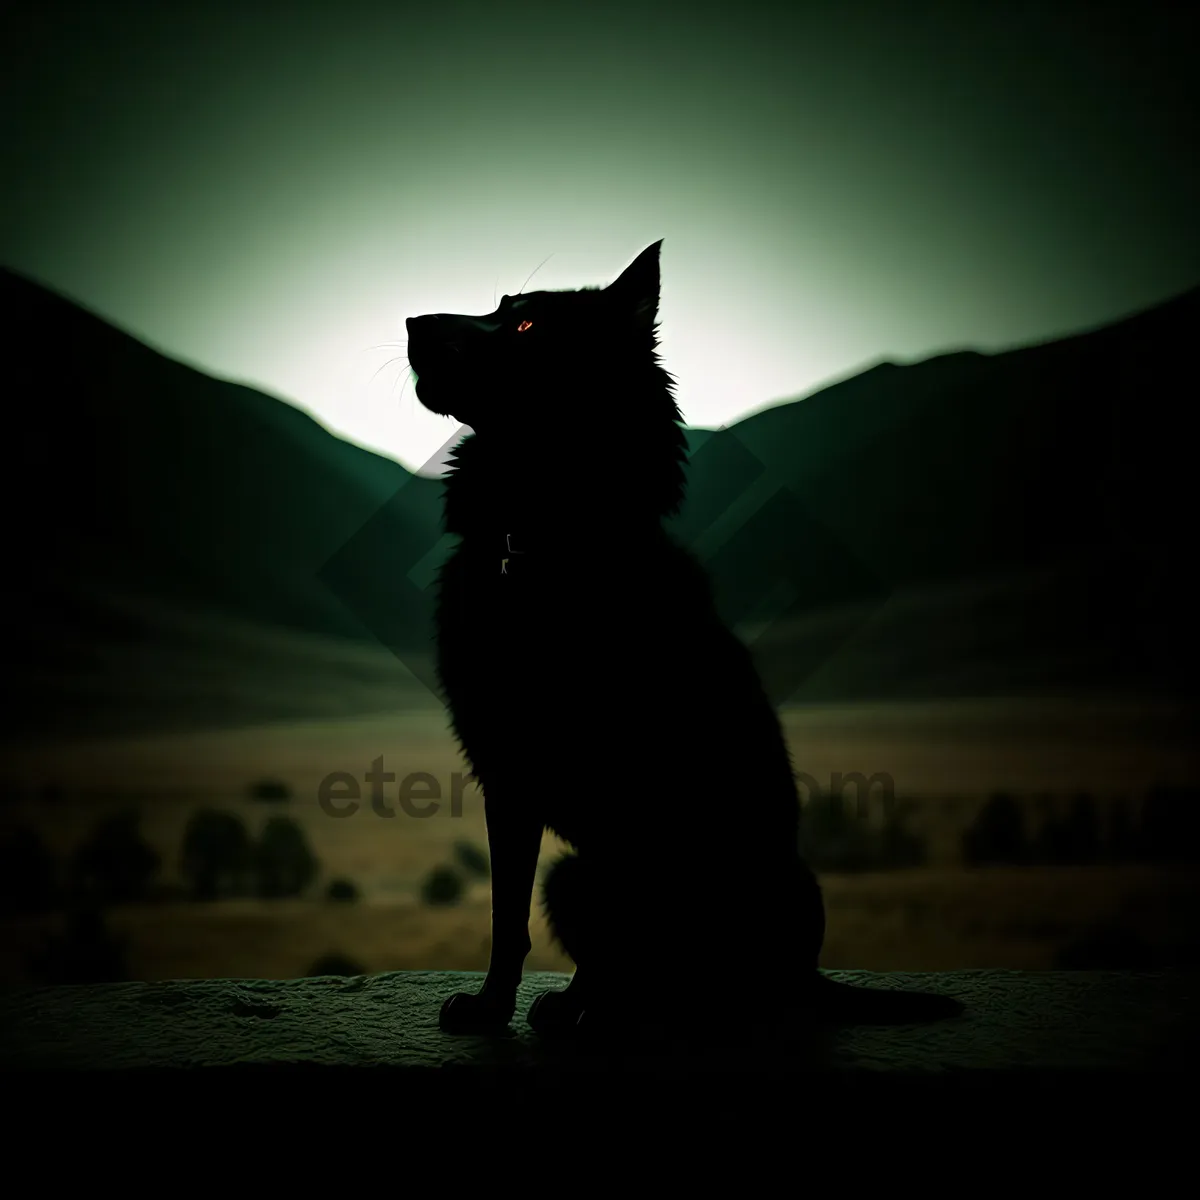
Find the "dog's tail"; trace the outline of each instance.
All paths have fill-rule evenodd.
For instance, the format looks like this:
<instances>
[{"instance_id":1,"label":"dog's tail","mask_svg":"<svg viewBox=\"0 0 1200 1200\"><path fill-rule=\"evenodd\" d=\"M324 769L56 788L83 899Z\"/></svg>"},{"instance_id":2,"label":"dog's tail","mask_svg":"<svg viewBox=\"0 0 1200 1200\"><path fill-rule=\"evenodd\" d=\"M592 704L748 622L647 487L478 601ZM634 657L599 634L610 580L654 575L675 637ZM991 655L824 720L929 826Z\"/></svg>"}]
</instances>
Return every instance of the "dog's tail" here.
<instances>
[{"instance_id":1,"label":"dog's tail","mask_svg":"<svg viewBox=\"0 0 1200 1200\"><path fill-rule=\"evenodd\" d=\"M965 1011L965 1004L951 996L911 990L860 987L837 981L818 971L804 1006L818 1019L841 1024L862 1025L881 1025L919 1023L961 1016Z\"/></svg>"}]
</instances>

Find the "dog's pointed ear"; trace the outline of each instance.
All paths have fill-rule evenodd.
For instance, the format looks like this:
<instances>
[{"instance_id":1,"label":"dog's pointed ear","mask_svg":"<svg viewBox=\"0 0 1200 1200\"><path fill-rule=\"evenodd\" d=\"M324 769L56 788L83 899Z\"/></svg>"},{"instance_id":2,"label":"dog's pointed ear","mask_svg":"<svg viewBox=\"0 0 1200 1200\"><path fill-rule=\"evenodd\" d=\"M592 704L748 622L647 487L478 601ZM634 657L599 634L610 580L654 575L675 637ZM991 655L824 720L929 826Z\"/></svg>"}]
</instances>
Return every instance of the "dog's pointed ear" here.
<instances>
[{"instance_id":1,"label":"dog's pointed ear","mask_svg":"<svg viewBox=\"0 0 1200 1200\"><path fill-rule=\"evenodd\" d=\"M626 269L606 290L634 319L639 326L651 331L656 321L660 296L660 250L663 243L662 238L642 251Z\"/></svg>"}]
</instances>

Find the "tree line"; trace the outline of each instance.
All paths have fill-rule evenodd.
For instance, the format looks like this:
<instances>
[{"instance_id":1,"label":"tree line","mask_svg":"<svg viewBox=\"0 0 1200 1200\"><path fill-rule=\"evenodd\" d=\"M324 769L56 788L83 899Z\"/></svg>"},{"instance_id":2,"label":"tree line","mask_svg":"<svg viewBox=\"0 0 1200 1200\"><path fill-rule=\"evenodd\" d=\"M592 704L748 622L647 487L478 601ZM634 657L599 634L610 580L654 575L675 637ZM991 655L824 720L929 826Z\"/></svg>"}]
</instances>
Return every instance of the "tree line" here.
<instances>
[{"instance_id":1,"label":"tree line","mask_svg":"<svg viewBox=\"0 0 1200 1200\"><path fill-rule=\"evenodd\" d=\"M1102 810L1093 795L1080 792L1061 810L1050 796L1034 797L1031 804L1003 791L991 795L962 836L962 859L968 865L1082 865L1106 863L1196 863L1200 857L1200 788L1159 785L1149 789L1139 806L1128 796L1115 799Z\"/></svg>"}]
</instances>

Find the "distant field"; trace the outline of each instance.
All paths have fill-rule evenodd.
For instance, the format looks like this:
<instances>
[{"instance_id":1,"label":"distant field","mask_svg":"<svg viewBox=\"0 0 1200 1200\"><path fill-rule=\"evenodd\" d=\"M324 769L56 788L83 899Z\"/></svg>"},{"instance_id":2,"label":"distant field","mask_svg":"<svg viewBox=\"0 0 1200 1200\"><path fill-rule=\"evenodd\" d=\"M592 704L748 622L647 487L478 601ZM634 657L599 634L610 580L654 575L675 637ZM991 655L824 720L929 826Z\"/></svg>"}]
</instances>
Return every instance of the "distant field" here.
<instances>
[{"instance_id":1,"label":"distant field","mask_svg":"<svg viewBox=\"0 0 1200 1200\"><path fill-rule=\"evenodd\" d=\"M141 812L141 833L161 856L164 894L179 883L179 853L187 821L200 806L239 814L255 837L271 816L286 815L300 825L320 862L319 895L333 878L351 879L363 898L357 905L331 905L318 899L277 902L232 901L200 906L171 900L112 912L110 925L128 940L129 971L140 979L228 976L290 977L306 973L320 956L338 952L370 972L407 968L482 969L487 961L488 897L486 884L477 884L457 907L429 910L416 897L428 870L451 859L456 840L486 845L481 794L468 784L458 818L449 812L454 776L466 768L441 711L168 736L27 747L6 756L3 822L33 824L61 864L104 817L131 805ZM1107 930L1110 957L1136 958L1139 945L1176 958L1186 943L1200 944L1200 884L1187 872L1154 867L1009 868L969 871L957 865L960 835L990 791L1001 789L1027 796L1050 792L1063 802L1083 787L1102 804L1161 780L1193 783L1199 774L1193 743L1156 713L957 703L783 713L797 767L821 782L836 772L888 773L899 796L923 801L912 826L927 843L929 867L896 872L826 877L829 920L825 966L863 969L1048 968L1084 939ZM386 772L432 774L442 790L442 810L427 818L375 815L364 775L380 757ZM0 925L0 982L29 982L23 956L62 922L53 916ZM362 808L350 818L331 817L317 802L322 778L345 771L362 781ZM276 805L247 799L248 786L264 778L285 780L292 798ZM530 968L567 967L538 924ZM553 755L542 765L547 786L562 786L561 762ZM384 788L394 809L398 784ZM57 800L44 798L48 784L57 784ZM644 935L658 947L655 929Z\"/></svg>"},{"instance_id":2,"label":"distant field","mask_svg":"<svg viewBox=\"0 0 1200 1200\"><path fill-rule=\"evenodd\" d=\"M859 876L827 876L825 883L830 918L824 965L832 969L933 970L960 968L1050 969L1059 953L1097 930L1121 927L1145 944L1174 951L1196 942L1200 924L1200 883L1194 872L1143 867L1081 868L926 869ZM487 963L488 899L486 884L479 884L456 907L432 910L403 895L344 906L318 901L227 901L204 905L177 902L114 910L110 928L128 940L130 974L143 980L220 977L286 978L306 974L317 958L334 952L348 957L369 972L403 969L483 969ZM7 923L0 944L0 983L32 983L21 962L25 952L61 925L61 918L47 917ZM555 950L540 919L535 923L529 969L570 969L570 963ZM663 968L682 968L664 951ZM737 961L737 947L728 948L728 961ZM658 945L653 929L644 930L646 938Z\"/></svg>"}]
</instances>

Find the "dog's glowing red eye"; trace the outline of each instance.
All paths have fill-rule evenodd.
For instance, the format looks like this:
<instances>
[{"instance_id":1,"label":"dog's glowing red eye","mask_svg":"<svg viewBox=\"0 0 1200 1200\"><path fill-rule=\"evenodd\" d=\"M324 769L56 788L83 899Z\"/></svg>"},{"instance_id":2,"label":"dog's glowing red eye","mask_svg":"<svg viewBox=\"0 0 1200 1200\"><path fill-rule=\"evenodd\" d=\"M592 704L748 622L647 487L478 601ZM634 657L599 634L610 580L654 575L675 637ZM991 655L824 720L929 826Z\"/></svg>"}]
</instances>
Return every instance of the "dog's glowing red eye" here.
<instances>
[{"instance_id":1,"label":"dog's glowing red eye","mask_svg":"<svg viewBox=\"0 0 1200 1200\"><path fill-rule=\"evenodd\" d=\"M528 320L523 320L517 327L517 332L524 332L531 328L532 322Z\"/></svg>"}]
</instances>

